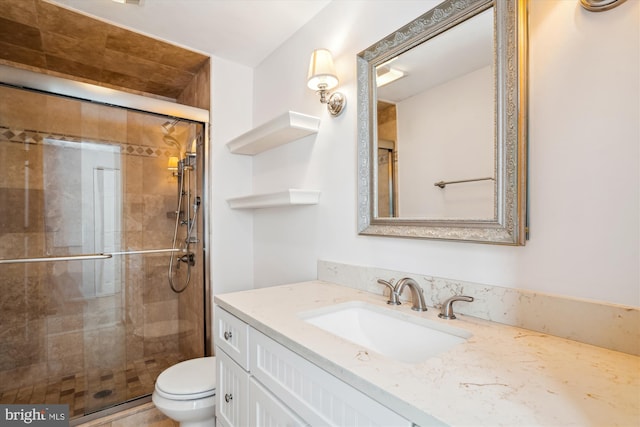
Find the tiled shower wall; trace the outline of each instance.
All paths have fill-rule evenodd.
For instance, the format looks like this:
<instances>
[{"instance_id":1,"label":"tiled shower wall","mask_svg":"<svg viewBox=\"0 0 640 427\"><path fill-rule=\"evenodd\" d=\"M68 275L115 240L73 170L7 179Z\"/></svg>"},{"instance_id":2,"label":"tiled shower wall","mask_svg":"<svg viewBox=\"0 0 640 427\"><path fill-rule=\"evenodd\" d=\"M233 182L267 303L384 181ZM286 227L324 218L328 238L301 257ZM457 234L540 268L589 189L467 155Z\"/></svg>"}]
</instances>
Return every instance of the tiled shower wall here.
<instances>
[{"instance_id":1,"label":"tiled shower wall","mask_svg":"<svg viewBox=\"0 0 640 427\"><path fill-rule=\"evenodd\" d=\"M42 142L47 138L75 143L91 141L113 147L120 152L114 160L120 170L122 184L121 251L171 248L177 197L177 181L167 169L168 157L178 155L175 149L163 143L163 134L160 126L166 118L0 86L0 156L5 172L0 180L0 258L40 257L84 253L84 249L77 245L82 231L80 202L73 193L83 185L76 169L81 167L80 151ZM191 284L180 296L170 290L167 279L168 254L147 254L142 255L113 256L122 278L112 291L87 295L83 274L88 262L66 262L0 265L0 390L84 371L125 368L127 363L157 354L178 353L183 360L203 355L203 294L202 259L192 271ZM70 172L58 180L42 173L48 165L59 170L64 167ZM185 127L183 139L193 137ZM197 232L203 232L201 216ZM187 271L183 264L180 276ZM202 254L200 242L197 253Z\"/></svg>"}]
</instances>

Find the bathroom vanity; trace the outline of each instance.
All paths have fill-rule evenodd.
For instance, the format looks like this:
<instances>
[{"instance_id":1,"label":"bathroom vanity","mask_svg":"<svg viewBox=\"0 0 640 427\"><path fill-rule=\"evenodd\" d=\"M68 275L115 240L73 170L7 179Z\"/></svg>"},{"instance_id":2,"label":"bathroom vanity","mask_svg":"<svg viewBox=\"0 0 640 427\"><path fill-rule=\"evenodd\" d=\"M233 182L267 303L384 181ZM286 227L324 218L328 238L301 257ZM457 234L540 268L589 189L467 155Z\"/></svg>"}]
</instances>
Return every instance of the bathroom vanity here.
<instances>
[{"instance_id":1,"label":"bathroom vanity","mask_svg":"<svg viewBox=\"0 0 640 427\"><path fill-rule=\"evenodd\" d=\"M640 418L638 403L640 392L640 357L463 315L454 320L439 319L435 307L423 312L412 311L409 303L389 307L384 296L322 281L313 281L215 296L214 330L217 366L217 422L223 426L293 425L380 426L477 425L638 425ZM369 325L353 326L348 316L357 311L365 311L364 323L372 323L381 341L377 343L362 341L356 334ZM427 329L443 336L431 341L431 352L423 341L432 339L422 334Z\"/></svg>"}]
</instances>

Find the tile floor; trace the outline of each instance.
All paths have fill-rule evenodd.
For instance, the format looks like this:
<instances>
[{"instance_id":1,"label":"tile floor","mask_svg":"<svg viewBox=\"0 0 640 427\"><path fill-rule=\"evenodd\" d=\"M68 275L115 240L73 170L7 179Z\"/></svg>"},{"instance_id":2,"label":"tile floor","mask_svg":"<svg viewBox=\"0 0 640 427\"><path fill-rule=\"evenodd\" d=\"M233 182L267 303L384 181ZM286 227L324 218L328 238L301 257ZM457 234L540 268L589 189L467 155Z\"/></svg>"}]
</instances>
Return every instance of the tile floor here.
<instances>
[{"instance_id":1,"label":"tile floor","mask_svg":"<svg viewBox=\"0 0 640 427\"><path fill-rule=\"evenodd\" d=\"M20 388L13 389L0 393L0 404L22 404L33 403L68 404L70 419L110 407L115 404L153 393L156 377L166 368L185 359L178 354L169 354L150 357L127 364L126 369L118 370L97 370L79 373L61 378L51 378L44 382Z\"/></svg>"},{"instance_id":2,"label":"tile floor","mask_svg":"<svg viewBox=\"0 0 640 427\"><path fill-rule=\"evenodd\" d=\"M151 402L149 402L111 415L78 425L77 427L179 427L179 424L163 415Z\"/></svg>"}]
</instances>

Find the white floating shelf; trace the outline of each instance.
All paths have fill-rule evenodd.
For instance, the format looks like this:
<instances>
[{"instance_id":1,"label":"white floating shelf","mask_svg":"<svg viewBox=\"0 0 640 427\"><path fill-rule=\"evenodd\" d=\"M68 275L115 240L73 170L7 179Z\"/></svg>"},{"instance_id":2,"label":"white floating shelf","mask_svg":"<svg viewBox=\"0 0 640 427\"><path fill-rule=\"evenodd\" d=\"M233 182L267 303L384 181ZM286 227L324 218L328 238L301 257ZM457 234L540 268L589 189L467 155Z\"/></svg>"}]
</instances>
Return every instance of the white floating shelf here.
<instances>
[{"instance_id":1,"label":"white floating shelf","mask_svg":"<svg viewBox=\"0 0 640 427\"><path fill-rule=\"evenodd\" d=\"M283 191L265 194L259 194L227 199L229 206L233 209L253 209L275 207L301 205L313 205L318 204L320 196L320 191L311 190L289 189Z\"/></svg>"},{"instance_id":2,"label":"white floating shelf","mask_svg":"<svg viewBox=\"0 0 640 427\"><path fill-rule=\"evenodd\" d=\"M320 122L320 118L291 111L289 111L284 114L273 119L247 132L232 140L226 144L229 150L234 154L255 155L262 152L318 132Z\"/></svg>"}]
</instances>

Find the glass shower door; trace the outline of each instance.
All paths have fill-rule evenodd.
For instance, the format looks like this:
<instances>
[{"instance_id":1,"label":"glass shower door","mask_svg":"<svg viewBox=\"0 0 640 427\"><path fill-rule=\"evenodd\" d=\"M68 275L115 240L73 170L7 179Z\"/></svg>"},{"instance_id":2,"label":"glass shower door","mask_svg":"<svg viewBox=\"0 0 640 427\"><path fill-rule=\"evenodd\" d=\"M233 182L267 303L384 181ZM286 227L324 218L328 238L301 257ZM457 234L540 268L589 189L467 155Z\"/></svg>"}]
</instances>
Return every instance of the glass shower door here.
<instances>
[{"instance_id":1,"label":"glass shower door","mask_svg":"<svg viewBox=\"0 0 640 427\"><path fill-rule=\"evenodd\" d=\"M163 369L182 360L204 355L204 300L202 220L193 226L197 230L191 250L196 261L191 271L191 283L181 295L172 291L167 280L178 198L178 180L167 167L170 157L184 157L183 148L203 134L203 124L185 121L174 123L173 144L168 144L162 125L167 121L165 117L13 88L0 85L0 159L6 170L0 177L0 403L68 403L71 417L78 417L150 394L156 377ZM193 194L201 190L203 178L201 156L194 156ZM188 270L186 264L178 262L179 268L171 273L176 282L183 283ZM178 240L184 240L185 226L178 227Z\"/></svg>"}]
</instances>

